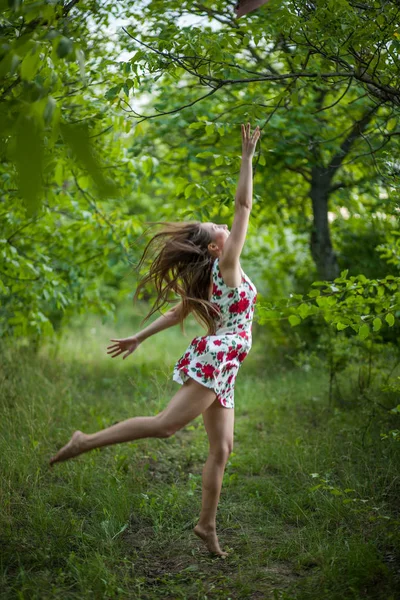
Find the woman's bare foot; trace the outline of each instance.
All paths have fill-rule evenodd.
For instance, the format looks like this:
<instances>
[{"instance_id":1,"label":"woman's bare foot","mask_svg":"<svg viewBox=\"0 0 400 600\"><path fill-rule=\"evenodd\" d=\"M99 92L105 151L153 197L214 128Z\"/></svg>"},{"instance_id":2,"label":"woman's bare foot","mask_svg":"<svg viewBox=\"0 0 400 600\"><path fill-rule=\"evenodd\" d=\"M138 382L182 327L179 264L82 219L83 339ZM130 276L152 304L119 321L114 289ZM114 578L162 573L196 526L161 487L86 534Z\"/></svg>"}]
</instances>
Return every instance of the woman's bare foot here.
<instances>
[{"instance_id":1,"label":"woman's bare foot","mask_svg":"<svg viewBox=\"0 0 400 600\"><path fill-rule=\"evenodd\" d=\"M199 537L205 542L208 549L212 554L216 554L224 558L229 554L222 551L219 545L218 537L217 537L215 529L206 529L200 525L196 525L193 530L195 534Z\"/></svg>"},{"instance_id":2,"label":"woman's bare foot","mask_svg":"<svg viewBox=\"0 0 400 600\"><path fill-rule=\"evenodd\" d=\"M64 461L77 456L83 452L84 452L84 443L86 436L83 432L78 430L73 433L70 441L66 445L60 449L58 453L50 459L49 464L51 467L54 463Z\"/></svg>"}]
</instances>

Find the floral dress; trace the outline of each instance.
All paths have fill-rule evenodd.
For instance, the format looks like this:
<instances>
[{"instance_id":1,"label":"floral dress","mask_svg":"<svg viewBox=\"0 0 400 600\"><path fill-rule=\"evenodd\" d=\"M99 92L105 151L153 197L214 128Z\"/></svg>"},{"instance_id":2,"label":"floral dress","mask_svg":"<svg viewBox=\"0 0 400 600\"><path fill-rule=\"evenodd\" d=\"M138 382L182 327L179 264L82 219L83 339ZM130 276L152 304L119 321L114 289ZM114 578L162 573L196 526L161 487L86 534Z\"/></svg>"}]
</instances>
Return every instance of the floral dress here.
<instances>
[{"instance_id":1,"label":"floral dress","mask_svg":"<svg viewBox=\"0 0 400 600\"><path fill-rule=\"evenodd\" d=\"M234 385L240 365L250 351L252 344L252 322L257 294L257 290L255 286L242 270L242 281L238 287L229 287L224 283L219 267L219 261L217 257L213 263L212 272L213 288L211 302L217 311L215 335L207 335L194 338L184 354L175 364L173 372L173 380L181 384L187 381L189 377L209 388L214 389L221 405L227 408L234 408Z\"/></svg>"}]
</instances>

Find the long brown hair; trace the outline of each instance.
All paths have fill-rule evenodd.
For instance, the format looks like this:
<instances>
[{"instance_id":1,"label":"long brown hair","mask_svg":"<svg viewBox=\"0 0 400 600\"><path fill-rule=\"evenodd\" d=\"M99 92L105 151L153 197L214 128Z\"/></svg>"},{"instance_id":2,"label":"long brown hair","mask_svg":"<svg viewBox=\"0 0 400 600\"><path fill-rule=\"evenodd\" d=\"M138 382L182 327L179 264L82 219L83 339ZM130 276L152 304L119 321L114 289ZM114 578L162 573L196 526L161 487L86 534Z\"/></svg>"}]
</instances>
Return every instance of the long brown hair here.
<instances>
[{"instance_id":1,"label":"long brown hair","mask_svg":"<svg viewBox=\"0 0 400 600\"><path fill-rule=\"evenodd\" d=\"M140 289L151 281L155 286L157 297L152 309L142 321L143 324L155 311L160 309L164 304L173 301L168 295L172 292L181 296L182 306L179 323L184 334L183 320L192 312L198 322L207 326L209 336L216 332L215 318L219 315L212 303L208 300L212 266L215 258L208 253L208 244L212 242L211 236L206 229L201 227L201 221L189 221L187 222L153 222L152 225L163 225L162 230L153 236L146 246L141 258L136 268L139 270L145 259L150 248L155 248L159 251L151 264L148 273L140 280L134 296L134 302L138 297Z\"/></svg>"}]
</instances>

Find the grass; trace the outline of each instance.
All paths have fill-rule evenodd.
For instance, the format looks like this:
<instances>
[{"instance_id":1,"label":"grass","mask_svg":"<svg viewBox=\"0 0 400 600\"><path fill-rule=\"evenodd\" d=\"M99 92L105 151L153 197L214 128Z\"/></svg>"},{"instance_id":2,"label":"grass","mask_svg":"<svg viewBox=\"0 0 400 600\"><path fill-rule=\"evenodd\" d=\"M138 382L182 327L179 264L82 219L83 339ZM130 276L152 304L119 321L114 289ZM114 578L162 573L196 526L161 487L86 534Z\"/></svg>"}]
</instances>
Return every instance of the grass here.
<instances>
[{"instance_id":1,"label":"grass","mask_svg":"<svg viewBox=\"0 0 400 600\"><path fill-rule=\"evenodd\" d=\"M98 449L50 469L47 461L77 428L90 433L132 416L155 414L162 410L179 386L171 380L173 364L194 336L204 332L198 324L189 321L185 338L176 327L147 340L128 360L112 359L105 352L110 338L129 335L137 330L139 317L122 310L116 323L101 324L96 318L79 319L65 332L58 345L49 343L36 355L22 346L3 345L0 351L1 444L0 591L1 599L61 599L109 598L222 599L335 600L367 598L397 600L400 587L399 443L380 439L380 432L390 428L382 415L370 420L368 405L346 410L328 406L328 375L321 370L287 369L265 358L265 344L255 325L253 349L241 368L235 391L235 447L227 465L217 517L218 534L222 548L231 552L227 560L213 559L192 532L201 507L201 472L209 449L201 416L169 439L150 439Z\"/></svg>"}]
</instances>

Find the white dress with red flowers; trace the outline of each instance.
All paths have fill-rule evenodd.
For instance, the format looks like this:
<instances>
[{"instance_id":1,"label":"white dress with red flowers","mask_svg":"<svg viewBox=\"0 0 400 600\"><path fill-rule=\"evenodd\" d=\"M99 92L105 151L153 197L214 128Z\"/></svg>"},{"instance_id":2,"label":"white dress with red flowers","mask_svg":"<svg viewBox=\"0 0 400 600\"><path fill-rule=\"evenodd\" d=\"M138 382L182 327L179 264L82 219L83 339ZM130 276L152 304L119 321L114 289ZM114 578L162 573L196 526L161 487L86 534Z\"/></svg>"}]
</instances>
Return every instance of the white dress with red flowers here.
<instances>
[{"instance_id":1,"label":"white dress with red flowers","mask_svg":"<svg viewBox=\"0 0 400 600\"><path fill-rule=\"evenodd\" d=\"M207 387L214 390L220 403L225 407L234 408L234 384L240 366L250 350L252 343L252 322L257 294L257 290L255 286L242 270L242 280L240 286L232 288L224 283L219 267L219 259L215 258L212 269L213 288L211 302L218 312L216 334L197 337L193 339L186 352L175 364L173 372L173 380L182 385L190 377Z\"/></svg>"}]
</instances>

